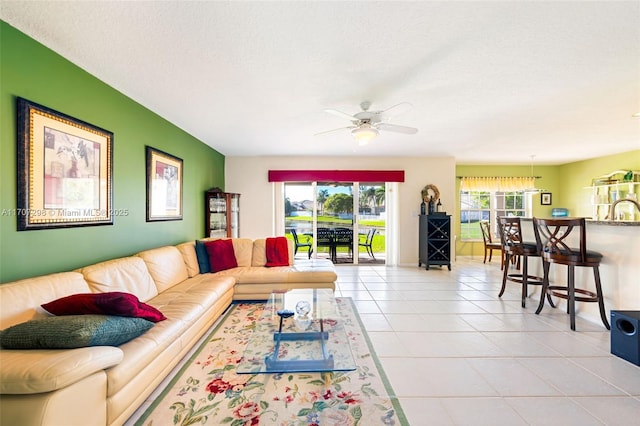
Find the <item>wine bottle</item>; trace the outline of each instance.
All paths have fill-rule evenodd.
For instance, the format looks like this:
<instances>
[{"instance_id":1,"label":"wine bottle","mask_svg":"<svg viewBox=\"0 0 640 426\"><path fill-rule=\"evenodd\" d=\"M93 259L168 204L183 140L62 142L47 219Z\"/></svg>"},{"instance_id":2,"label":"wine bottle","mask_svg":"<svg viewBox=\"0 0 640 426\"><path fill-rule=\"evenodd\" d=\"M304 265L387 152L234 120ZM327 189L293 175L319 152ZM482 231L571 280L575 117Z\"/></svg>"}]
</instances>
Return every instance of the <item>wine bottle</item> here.
<instances>
[{"instance_id":1,"label":"wine bottle","mask_svg":"<svg viewBox=\"0 0 640 426\"><path fill-rule=\"evenodd\" d=\"M430 197L429 201L428 210L429 214L433 214L435 210L435 203L433 197Z\"/></svg>"},{"instance_id":2,"label":"wine bottle","mask_svg":"<svg viewBox=\"0 0 640 426\"><path fill-rule=\"evenodd\" d=\"M423 198L420 208L421 208L420 213L421 215L425 215L426 213L426 204Z\"/></svg>"},{"instance_id":3,"label":"wine bottle","mask_svg":"<svg viewBox=\"0 0 640 426\"><path fill-rule=\"evenodd\" d=\"M439 198L436 206L436 211L438 212L442 212L442 205L440 200Z\"/></svg>"}]
</instances>

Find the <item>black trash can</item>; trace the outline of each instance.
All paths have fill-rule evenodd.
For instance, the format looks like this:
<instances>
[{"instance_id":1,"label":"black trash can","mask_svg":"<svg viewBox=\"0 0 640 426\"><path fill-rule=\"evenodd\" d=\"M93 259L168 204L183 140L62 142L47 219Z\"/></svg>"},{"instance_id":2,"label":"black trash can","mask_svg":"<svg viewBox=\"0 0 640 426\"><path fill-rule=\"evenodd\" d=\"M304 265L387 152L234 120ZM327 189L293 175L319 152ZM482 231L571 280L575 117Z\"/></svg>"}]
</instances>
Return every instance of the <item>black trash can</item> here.
<instances>
[{"instance_id":1,"label":"black trash can","mask_svg":"<svg viewBox=\"0 0 640 426\"><path fill-rule=\"evenodd\" d=\"M632 363L640 366L640 311L611 311L611 353Z\"/></svg>"}]
</instances>

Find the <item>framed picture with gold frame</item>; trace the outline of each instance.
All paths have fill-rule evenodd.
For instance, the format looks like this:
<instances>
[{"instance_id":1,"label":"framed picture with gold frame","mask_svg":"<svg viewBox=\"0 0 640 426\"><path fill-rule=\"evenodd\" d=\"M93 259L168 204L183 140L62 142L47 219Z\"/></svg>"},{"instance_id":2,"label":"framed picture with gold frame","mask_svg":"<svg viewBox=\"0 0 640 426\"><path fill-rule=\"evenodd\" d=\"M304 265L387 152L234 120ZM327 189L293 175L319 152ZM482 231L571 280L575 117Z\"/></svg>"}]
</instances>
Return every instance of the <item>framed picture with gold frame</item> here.
<instances>
[{"instance_id":1,"label":"framed picture with gold frame","mask_svg":"<svg viewBox=\"0 0 640 426\"><path fill-rule=\"evenodd\" d=\"M114 224L112 169L113 133L49 108L18 97L18 144L17 148L18 194L16 214L18 221L18 231L83 226L110 225Z\"/></svg>"},{"instance_id":2,"label":"framed picture with gold frame","mask_svg":"<svg viewBox=\"0 0 640 426\"><path fill-rule=\"evenodd\" d=\"M183 172L183 160L170 154L148 146L146 148L146 166L147 200L146 208L147 212L147 222L156 221L182 220L183 216L182 200Z\"/></svg>"}]
</instances>

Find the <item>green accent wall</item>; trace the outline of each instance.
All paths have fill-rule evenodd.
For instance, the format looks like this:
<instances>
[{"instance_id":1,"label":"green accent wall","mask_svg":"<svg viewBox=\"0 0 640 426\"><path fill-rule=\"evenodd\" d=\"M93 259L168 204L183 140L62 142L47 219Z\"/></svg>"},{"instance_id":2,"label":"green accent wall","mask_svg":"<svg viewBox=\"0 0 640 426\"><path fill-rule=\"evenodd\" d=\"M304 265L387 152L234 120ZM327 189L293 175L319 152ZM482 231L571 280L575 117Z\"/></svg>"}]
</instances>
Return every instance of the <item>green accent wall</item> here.
<instances>
[{"instance_id":1,"label":"green accent wall","mask_svg":"<svg viewBox=\"0 0 640 426\"><path fill-rule=\"evenodd\" d=\"M145 249L196 239L204 235L204 191L212 187L224 187L224 156L197 139L4 22L0 20L0 213L0 283L54 272L70 270L100 261L133 254ZM107 130L114 134L113 157L113 209L128 209L128 215L115 217L114 225L41 230L17 231L17 218L12 213L17 206L17 97L22 97ZM183 221L146 222L146 170L145 145L154 147L184 160L183 191Z\"/></svg>"}]
</instances>

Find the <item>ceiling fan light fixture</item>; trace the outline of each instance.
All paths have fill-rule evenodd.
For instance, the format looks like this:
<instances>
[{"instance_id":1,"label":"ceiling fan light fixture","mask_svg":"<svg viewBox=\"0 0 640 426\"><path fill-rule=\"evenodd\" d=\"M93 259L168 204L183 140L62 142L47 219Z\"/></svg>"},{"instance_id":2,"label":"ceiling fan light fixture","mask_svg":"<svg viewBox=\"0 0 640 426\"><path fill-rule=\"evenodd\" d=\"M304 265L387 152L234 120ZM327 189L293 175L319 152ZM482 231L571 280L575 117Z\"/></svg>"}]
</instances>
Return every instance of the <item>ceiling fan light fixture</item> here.
<instances>
[{"instance_id":1,"label":"ceiling fan light fixture","mask_svg":"<svg viewBox=\"0 0 640 426\"><path fill-rule=\"evenodd\" d=\"M363 125L357 128L353 129L351 133L357 141L360 146L366 145L378 135L379 131L375 128L367 124L363 124Z\"/></svg>"}]
</instances>

